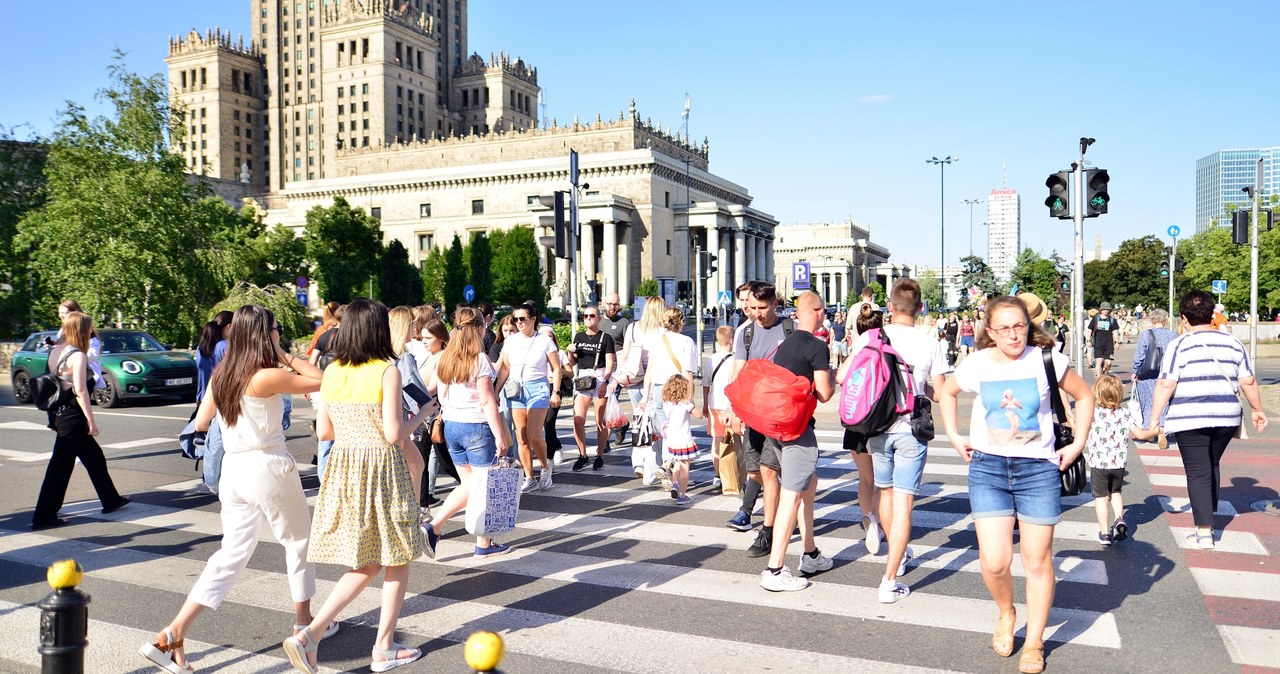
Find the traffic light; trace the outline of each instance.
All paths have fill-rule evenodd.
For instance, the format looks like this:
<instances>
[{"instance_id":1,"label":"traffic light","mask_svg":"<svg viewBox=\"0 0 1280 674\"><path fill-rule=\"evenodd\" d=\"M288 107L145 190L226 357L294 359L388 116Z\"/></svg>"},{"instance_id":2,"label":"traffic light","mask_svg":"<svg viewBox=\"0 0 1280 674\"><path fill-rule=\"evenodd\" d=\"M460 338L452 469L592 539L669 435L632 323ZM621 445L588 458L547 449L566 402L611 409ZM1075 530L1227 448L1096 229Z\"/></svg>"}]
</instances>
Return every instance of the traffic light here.
<instances>
[{"instance_id":1,"label":"traffic light","mask_svg":"<svg viewBox=\"0 0 1280 674\"><path fill-rule=\"evenodd\" d=\"M690 281L684 280L677 280L677 299L687 301L691 296L691 286Z\"/></svg>"},{"instance_id":2,"label":"traffic light","mask_svg":"<svg viewBox=\"0 0 1280 674\"><path fill-rule=\"evenodd\" d=\"M718 257L709 251L702 251L700 254L702 257L701 265L705 278L712 278L717 270L716 264Z\"/></svg>"},{"instance_id":3,"label":"traffic light","mask_svg":"<svg viewBox=\"0 0 1280 674\"><path fill-rule=\"evenodd\" d=\"M1162 260L1160 264L1160 277L1163 279L1168 279L1170 274L1170 266L1167 258Z\"/></svg>"},{"instance_id":4,"label":"traffic light","mask_svg":"<svg viewBox=\"0 0 1280 674\"><path fill-rule=\"evenodd\" d=\"M1247 245L1250 241L1250 229L1249 225L1250 215L1249 211L1245 210L1238 210L1233 213L1232 228L1232 239L1234 244L1239 245Z\"/></svg>"},{"instance_id":5,"label":"traffic light","mask_svg":"<svg viewBox=\"0 0 1280 674\"><path fill-rule=\"evenodd\" d=\"M1062 291L1069 291L1070 287L1069 278L1065 275L1058 276L1059 288Z\"/></svg>"},{"instance_id":6,"label":"traffic light","mask_svg":"<svg viewBox=\"0 0 1280 674\"><path fill-rule=\"evenodd\" d=\"M554 242L549 241L550 237L545 237L549 240L541 243L554 247L555 257L568 259L568 229L566 224L564 200L566 192L556 191L550 196L538 196L537 200L541 206L552 209L551 216L540 216L539 225L545 227L551 227L554 234Z\"/></svg>"},{"instance_id":7,"label":"traffic light","mask_svg":"<svg viewBox=\"0 0 1280 674\"><path fill-rule=\"evenodd\" d=\"M1063 171L1050 175L1046 181L1046 185L1049 189L1049 195L1044 202L1050 211L1050 215L1059 219L1071 219L1070 198L1070 171Z\"/></svg>"},{"instance_id":8,"label":"traffic light","mask_svg":"<svg viewBox=\"0 0 1280 674\"><path fill-rule=\"evenodd\" d=\"M1108 212L1108 205L1110 200L1108 192L1109 175L1106 169L1086 169L1085 174L1085 181L1086 185L1085 198L1086 207L1084 217L1095 217Z\"/></svg>"}]
</instances>

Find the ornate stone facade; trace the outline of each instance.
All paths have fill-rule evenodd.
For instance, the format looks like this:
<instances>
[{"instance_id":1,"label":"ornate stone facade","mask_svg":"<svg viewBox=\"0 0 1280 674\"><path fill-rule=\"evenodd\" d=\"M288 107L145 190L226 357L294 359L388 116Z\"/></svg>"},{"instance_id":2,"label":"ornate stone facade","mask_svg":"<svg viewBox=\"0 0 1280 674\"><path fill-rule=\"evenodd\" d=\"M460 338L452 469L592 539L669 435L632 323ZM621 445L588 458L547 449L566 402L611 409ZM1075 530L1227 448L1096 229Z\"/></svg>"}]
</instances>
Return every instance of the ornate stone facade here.
<instances>
[{"instance_id":1,"label":"ornate stone facade","mask_svg":"<svg viewBox=\"0 0 1280 674\"><path fill-rule=\"evenodd\" d=\"M828 305L848 305L854 303L865 285L876 281L887 290L898 278L912 276L907 265L889 264L890 251L871 241L871 227L849 220L837 223L814 223L777 226L776 272L770 275L783 297L791 297L799 292L794 286L792 277L793 263L808 261L811 289L820 294Z\"/></svg>"}]
</instances>

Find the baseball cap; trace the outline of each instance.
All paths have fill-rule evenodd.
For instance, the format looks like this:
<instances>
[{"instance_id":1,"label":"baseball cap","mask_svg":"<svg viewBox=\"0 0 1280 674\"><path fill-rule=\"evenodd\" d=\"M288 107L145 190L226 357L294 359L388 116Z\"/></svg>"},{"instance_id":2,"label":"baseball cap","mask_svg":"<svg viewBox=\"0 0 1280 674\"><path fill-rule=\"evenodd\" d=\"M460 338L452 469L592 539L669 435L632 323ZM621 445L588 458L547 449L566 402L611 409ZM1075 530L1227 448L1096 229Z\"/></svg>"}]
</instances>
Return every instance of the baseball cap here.
<instances>
[{"instance_id":1,"label":"baseball cap","mask_svg":"<svg viewBox=\"0 0 1280 674\"><path fill-rule=\"evenodd\" d=\"M1098 309L1102 310L1110 310L1112 309L1112 305L1108 302L1103 301Z\"/></svg>"}]
</instances>

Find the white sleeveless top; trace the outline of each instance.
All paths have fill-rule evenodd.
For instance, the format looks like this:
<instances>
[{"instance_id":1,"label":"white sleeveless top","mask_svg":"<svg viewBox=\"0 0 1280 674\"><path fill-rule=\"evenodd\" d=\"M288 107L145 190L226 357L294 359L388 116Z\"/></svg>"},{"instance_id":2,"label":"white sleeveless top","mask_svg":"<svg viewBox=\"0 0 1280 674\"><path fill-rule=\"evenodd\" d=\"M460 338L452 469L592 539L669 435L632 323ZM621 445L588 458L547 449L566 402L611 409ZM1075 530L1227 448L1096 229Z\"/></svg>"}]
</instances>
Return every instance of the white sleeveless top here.
<instances>
[{"instance_id":1,"label":"white sleeveless top","mask_svg":"<svg viewBox=\"0 0 1280 674\"><path fill-rule=\"evenodd\" d=\"M229 453L270 450L284 450L286 443L285 434L282 426L283 412L283 398L279 395L274 395L264 398L246 396L241 397L241 410L239 418L234 426L228 426L220 414L217 419L221 427L224 452Z\"/></svg>"}]
</instances>

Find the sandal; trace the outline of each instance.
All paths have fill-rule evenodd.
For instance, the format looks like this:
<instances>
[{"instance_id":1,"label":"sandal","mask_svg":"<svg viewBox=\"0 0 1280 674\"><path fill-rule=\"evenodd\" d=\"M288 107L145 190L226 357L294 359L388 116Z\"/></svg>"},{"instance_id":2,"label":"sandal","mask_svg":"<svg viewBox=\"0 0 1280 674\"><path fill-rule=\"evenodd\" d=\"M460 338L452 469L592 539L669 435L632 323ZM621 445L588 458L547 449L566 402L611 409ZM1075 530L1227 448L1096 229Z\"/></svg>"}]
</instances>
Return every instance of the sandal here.
<instances>
[{"instance_id":1,"label":"sandal","mask_svg":"<svg viewBox=\"0 0 1280 674\"><path fill-rule=\"evenodd\" d=\"M1016 612L1005 626L1002 621L998 620L996 629L992 639L992 646L994 651L1002 657L1008 657L1012 654L1014 645L1014 634L1016 626Z\"/></svg>"},{"instance_id":2,"label":"sandal","mask_svg":"<svg viewBox=\"0 0 1280 674\"><path fill-rule=\"evenodd\" d=\"M297 635L291 636L283 641L282 645L290 662L296 670L305 674L317 674L317 668L309 662L307 655L317 652L319 640L314 639L308 628L299 630ZM305 644L301 639L305 637Z\"/></svg>"},{"instance_id":3,"label":"sandal","mask_svg":"<svg viewBox=\"0 0 1280 674\"><path fill-rule=\"evenodd\" d=\"M335 620L328 625L321 636L319 640L323 640L331 637L339 631L340 623ZM308 625L293 625L293 631L295 636L304 629L308 628Z\"/></svg>"},{"instance_id":4,"label":"sandal","mask_svg":"<svg viewBox=\"0 0 1280 674\"><path fill-rule=\"evenodd\" d=\"M373 649L372 655L385 658L385 660L371 660L371 672L386 672L398 667L414 662L422 657L422 650L393 642L391 649ZM412 655L404 658L396 658L400 651L407 651Z\"/></svg>"},{"instance_id":5,"label":"sandal","mask_svg":"<svg viewBox=\"0 0 1280 674\"><path fill-rule=\"evenodd\" d=\"M157 637L156 643L150 644L144 644L138 650L143 657L162 671L172 674L179 674L196 671L186 662L183 639L175 639L171 629L166 627ZM184 662L180 665L173 656L176 652Z\"/></svg>"},{"instance_id":6,"label":"sandal","mask_svg":"<svg viewBox=\"0 0 1280 674\"><path fill-rule=\"evenodd\" d=\"M1019 671L1023 674L1039 674L1045 670L1044 645L1036 647L1024 647L1019 662Z\"/></svg>"},{"instance_id":7,"label":"sandal","mask_svg":"<svg viewBox=\"0 0 1280 674\"><path fill-rule=\"evenodd\" d=\"M1207 549L1214 549L1214 542L1212 533L1208 534L1191 533L1186 536L1186 540L1191 548Z\"/></svg>"}]
</instances>

